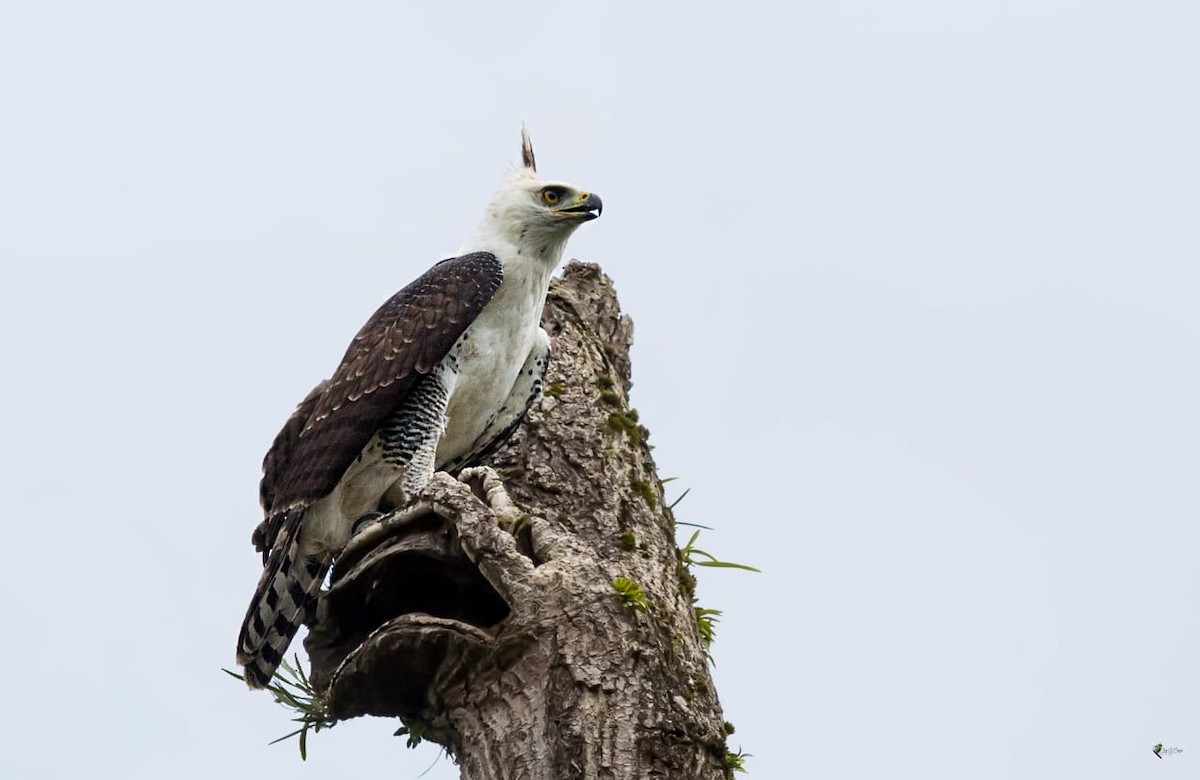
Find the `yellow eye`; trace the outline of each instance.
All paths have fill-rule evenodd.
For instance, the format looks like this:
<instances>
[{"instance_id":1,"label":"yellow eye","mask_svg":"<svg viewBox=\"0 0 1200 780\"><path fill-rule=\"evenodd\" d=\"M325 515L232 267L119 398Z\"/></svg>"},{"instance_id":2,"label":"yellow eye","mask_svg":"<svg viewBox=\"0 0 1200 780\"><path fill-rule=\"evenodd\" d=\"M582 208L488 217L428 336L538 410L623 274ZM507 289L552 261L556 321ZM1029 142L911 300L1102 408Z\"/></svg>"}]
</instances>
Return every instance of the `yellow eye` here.
<instances>
[{"instance_id":1,"label":"yellow eye","mask_svg":"<svg viewBox=\"0 0 1200 780\"><path fill-rule=\"evenodd\" d=\"M554 205L560 200L560 196L555 190L545 190L542 194L544 202L549 205Z\"/></svg>"}]
</instances>

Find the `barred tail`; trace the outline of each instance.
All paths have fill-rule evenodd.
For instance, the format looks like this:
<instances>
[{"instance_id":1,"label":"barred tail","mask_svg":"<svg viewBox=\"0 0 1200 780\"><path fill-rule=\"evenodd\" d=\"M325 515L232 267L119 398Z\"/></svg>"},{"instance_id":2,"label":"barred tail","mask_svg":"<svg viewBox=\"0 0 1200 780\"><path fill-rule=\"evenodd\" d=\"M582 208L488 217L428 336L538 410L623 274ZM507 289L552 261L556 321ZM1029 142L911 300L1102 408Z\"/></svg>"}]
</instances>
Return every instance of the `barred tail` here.
<instances>
[{"instance_id":1,"label":"barred tail","mask_svg":"<svg viewBox=\"0 0 1200 780\"><path fill-rule=\"evenodd\" d=\"M314 605L329 562L315 557L302 555L298 543L303 510L294 510L286 513L243 623L238 641L237 662L244 667L244 678L250 688L263 688L270 682L293 637Z\"/></svg>"}]
</instances>

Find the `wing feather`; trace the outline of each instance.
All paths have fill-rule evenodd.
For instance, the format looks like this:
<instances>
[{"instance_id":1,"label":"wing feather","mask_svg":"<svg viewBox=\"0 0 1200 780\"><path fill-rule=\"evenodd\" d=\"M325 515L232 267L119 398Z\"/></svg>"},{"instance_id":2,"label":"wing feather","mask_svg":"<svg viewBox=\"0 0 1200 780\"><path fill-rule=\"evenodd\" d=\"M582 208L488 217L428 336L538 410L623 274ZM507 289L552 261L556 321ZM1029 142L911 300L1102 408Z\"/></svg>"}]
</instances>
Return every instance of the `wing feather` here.
<instances>
[{"instance_id":1,"label":"wing feather","mask_svg":"<svg viewBox=\"0 0 1200 780\"><path fill-rule=\"evenodd\" d=\"M320 398L329 386L328 380L322 380L304 399L285 423L264 458L262 468L263 475L260 482L260 502L266 516L252 534L252 543L263 555L265 564L286 514L282 512L273 512L277 490L281 479L286 476L288 463L299 436L313 412Z\"/></svg>"},{"instance_id":2,"label":"wing feather","mask_svg":"<svg viewBox=\"0 0 1200 780\"><path fill-rule=\"evenodd\" d=\"M263 475L260 484L260 502L265 512L270 514L275 501L275 497L279 482L286 472L286 467L300 434L306 426L318 402L329 386L329 380L322 380L305 398L297 407L274 440L263 461L262 468Z\"/></svg>"},{"instance_id":3,"label":"wing feather","mask_svg":"<svg viewBox=\"0 0 1200 780\"><path fill-rule=\"evenodd\" d=\"M493 254L480 252L444 260L386 301L355 336L333 376L310 394L285 425L264 460L264 475L260 490L269 517L295 505L308 504L330 493L345 471L417 381L441 361L499 288L503 274L502 266Z\"/></svg>"}]
</instances>

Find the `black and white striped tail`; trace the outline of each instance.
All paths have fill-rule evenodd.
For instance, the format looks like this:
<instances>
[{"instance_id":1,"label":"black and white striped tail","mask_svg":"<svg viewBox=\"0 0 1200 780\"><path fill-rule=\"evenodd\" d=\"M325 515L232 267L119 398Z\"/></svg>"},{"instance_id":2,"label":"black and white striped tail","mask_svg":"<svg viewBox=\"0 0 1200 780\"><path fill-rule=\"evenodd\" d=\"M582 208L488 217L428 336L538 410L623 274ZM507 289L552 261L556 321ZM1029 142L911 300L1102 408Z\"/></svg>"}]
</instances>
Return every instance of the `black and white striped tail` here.
<instances>
[{"instance_id":1,"label":"black and white striped tail","mask_svg":"<svg viewBox=\"0 0 1200 780\"><path fill-rule=\"evenodd\" d=\"M297 630L315 604L318 593L328 567L327 561L301 554L298 546L300 525L304 510L293 510L286 514L247 612L238 640L237 661L244 669L244 678L250 688L263 688L270 682Z\"/></svg>"}]
</instances>

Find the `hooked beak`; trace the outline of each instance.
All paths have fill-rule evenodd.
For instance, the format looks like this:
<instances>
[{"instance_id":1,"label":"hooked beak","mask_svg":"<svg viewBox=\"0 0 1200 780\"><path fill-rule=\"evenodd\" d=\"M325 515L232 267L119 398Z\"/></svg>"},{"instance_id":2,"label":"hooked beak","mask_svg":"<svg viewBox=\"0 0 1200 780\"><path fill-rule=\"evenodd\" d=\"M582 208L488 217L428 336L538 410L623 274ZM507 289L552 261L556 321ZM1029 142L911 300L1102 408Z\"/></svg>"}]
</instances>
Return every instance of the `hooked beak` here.
<instances>
[{"instance_id":1,"label":"hooked beak","mask_svg":"<svg viewBox=\"0 0 1200 780\"><path fill-rule=\"evenodd\" d=\"M600 197L592 193L579 193L577 202L572 205L554 209L555 213L573 216L583 221L589 221L599 217L602 212L603 205Z\"/></svg>"}]
</instances>

